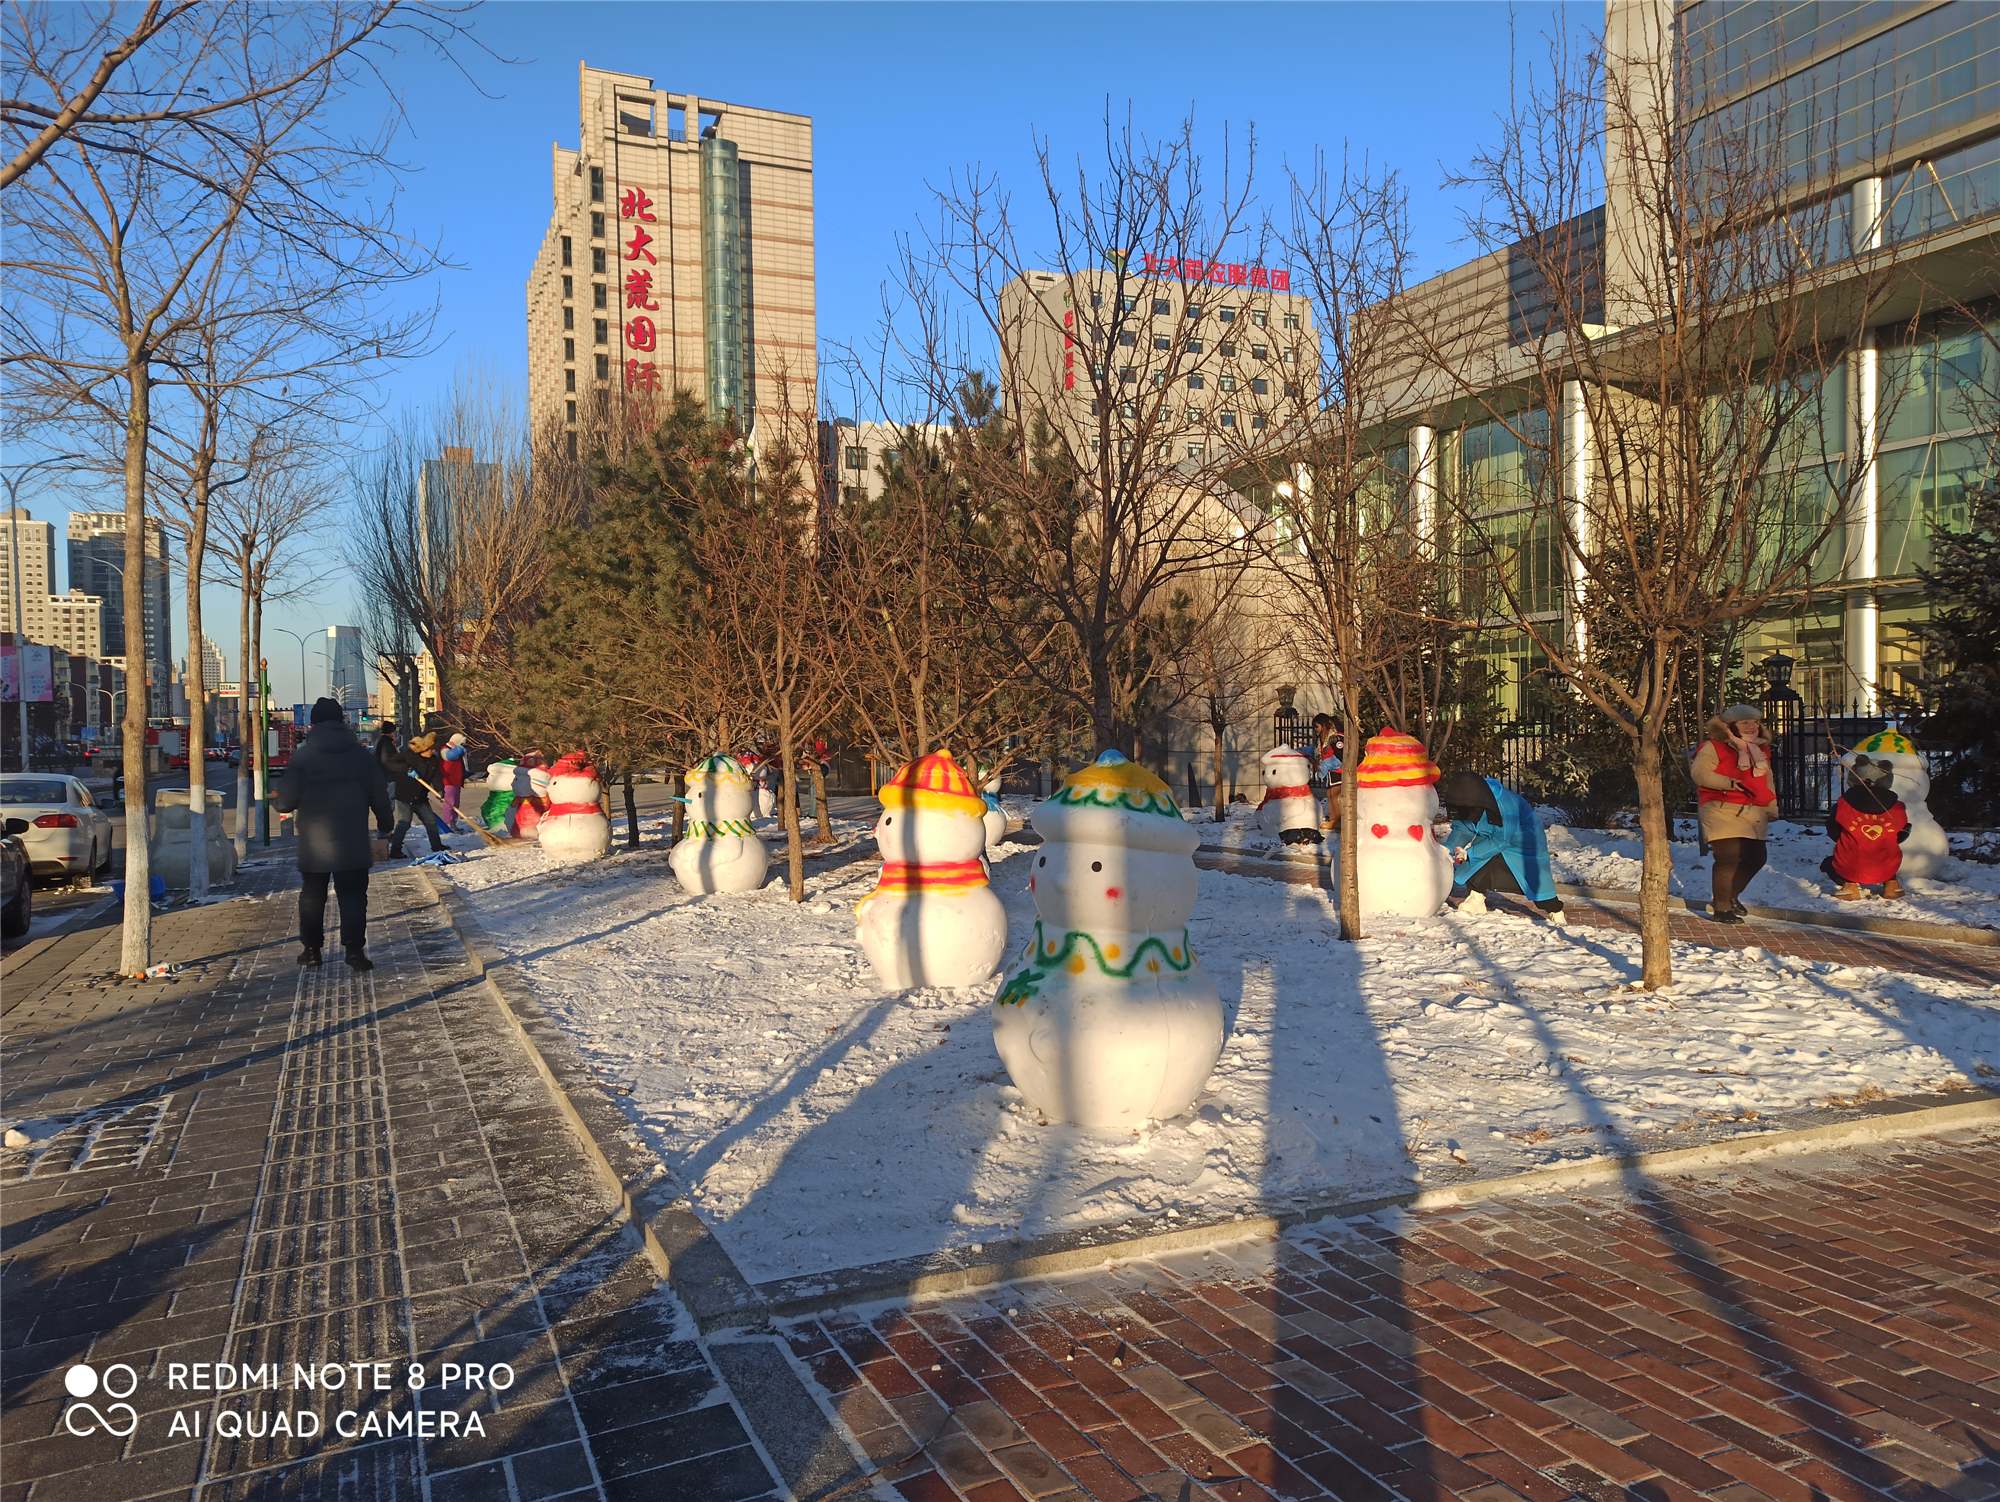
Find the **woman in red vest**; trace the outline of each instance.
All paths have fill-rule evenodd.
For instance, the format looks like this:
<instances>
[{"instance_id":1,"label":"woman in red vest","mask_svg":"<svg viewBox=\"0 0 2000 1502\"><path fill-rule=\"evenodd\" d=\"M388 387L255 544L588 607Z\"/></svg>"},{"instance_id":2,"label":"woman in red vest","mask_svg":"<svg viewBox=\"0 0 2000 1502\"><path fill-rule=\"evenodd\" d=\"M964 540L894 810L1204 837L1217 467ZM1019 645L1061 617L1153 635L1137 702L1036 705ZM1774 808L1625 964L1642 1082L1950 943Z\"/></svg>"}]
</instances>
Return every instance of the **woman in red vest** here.
<instances>
[{"instance_id":1,"label":"woman in red vest","mask_svg":"<svg viewBox=\"0 0 2000 1502\"><path fill-rule=\"evenodd\" d=\"M1728 924L1745 921L1739 893L1766 863L1765 836L1777 802L1771 779L1770 745L1762 727L1759 709L1741 703L1729 706L1708 725L1709 734L1693 758L1692 778L1697 788L1701 829L1713 853L1711 919Z\"/></svg>"}]
</instances>

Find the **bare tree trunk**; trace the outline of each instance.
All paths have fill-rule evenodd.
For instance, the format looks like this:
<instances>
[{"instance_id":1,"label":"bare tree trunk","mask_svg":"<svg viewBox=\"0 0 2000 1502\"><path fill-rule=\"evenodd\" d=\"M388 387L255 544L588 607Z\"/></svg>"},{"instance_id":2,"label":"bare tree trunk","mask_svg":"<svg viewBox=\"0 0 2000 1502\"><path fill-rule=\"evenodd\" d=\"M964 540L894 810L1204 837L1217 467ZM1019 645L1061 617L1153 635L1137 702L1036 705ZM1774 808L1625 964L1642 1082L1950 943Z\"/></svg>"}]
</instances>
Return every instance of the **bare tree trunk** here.
<instances>
[{"instance_id":1,"label":"bare tree trunk","mask_svg":"<svg viewBox=\"0 0 2000 1502\"><path fill-rule=\"evenodd\" d=\"M1364 938L1358 889L1358 768L1360 759L1354 749L1360 745L1361 725L1358 693L1343 687L1343 739L1342 772L1338 795L1340 802L1339 847L1340 851L1338 903L1343 938L1350 941Z\"/></svg>"},{"instance_id":2,"label":"bare tree trunk","mask_svg":"<svg viewBox=\"0 0 2000 1502\"><path fill-rule=\"evenodd\" d=\"M237 704L239 747L236 782L234 845L239 862L248 857L252 775L252 749L256 734L250 696L255 666L251 638L251 592L246 563L240 585L239 608L239 691Z\"/></svg>"},{"instance_id":3,"label":"bare tree trunk","mask_svg":"<svg viewBox=\"0 0 2000 1502\"><path fill-rule=\"evenodd\" d=\"M257 678L256 717L253 727L255 744L254 757L253 800L257 811L259 830L265 844L270 842L269 814L266 800L269 786L267 731L269 716L263 655L261 647L261 626L263 603L261 590L252 590L250 632Z\"/></svg>"},{"instance_id":4,"label":"bare tree trunk","mask_svg":"<svg viewBox=\"0 0 2000 1502\"><path fill-rule=\"evenodd\" d=\"M780 756L784 785L781 813L787 837L788 890L792 902L802 902L804 897L803 848L797 793L796 770L796 753L788 719L780 727Z\"/></svg>"},{"instance_id":5,"label":"bare tree trunk","mask_svg":"<svg viewBox=\"0 0 2000 1502\"><path fill-rule=\"evenodd\" d=\"M686 783L684 774L677 773L670 776L668 783L669 792L676 800L672 805L669 844L677 844L684 835L687 810L685 800Z\"/></svg>"},{"instance_id":6,"label":"bare tree trunk","mask_svg":"<svg viewBox=\"0 0 2000 1502\"><path fill-rule=\"evenodd\" d=\"M1217 823L1226 818L1227 802L1224 783L1226 753L1225 742L1226 726L1211 722L1214 814Z\"/></svg>"},{"instance_id":7,"label":"bare tree trunk","mask_svg":"<svg viewBox=\"0 0 2000 1502\"><path fill-rule=\"evenodd\" d=\"M815 798L816 816L816 832L813 843L822 845L832 843L832 821L824 765L815 756L810 762L810 775Z\"/></svg>"},{"instance_id":8,"label":"bare tree trunk","mask_svg":"<svg viewBox=\"0 0 2000 1502\"><path fill-rule=\"evenodd\" d=\"M149 697L147 656L144 643L144 606L147 466L150 435L151 368L142 361L127 367L130 388L125 437L125 527L122 587L126 676L126 705L122 729L122 754L125 778L126 863L120 971L126 977L142 976L150 966L150 849L148 776L145 761Z\"/></svg>"},{"instance_id":9,"label":"bare tree trunk","mask_svg":"<svg viewBox=\"0 0 2000 1502\"><path fill-rule=\"evenodd\" d=\"M627 843L629 848L636 849L640 846L640 830L633 774L628 768L622 775L623 800L628 827Z\"/></svg>"},{"instance_id":10,"label":"bare tree trunk","mask_svg":"<svg viewBox=\"0 0 2000 1502\"><path fill-rule=\"evenodd\" d=\"M203 624L201 582L204 573L208 520L208 480L204 475L196 481L187 547L186 606L188 633L188 671L185 683L189 704L188 741L190 837L189 902L200 903L208 897L206 741L207 727L205 674L203 660Z\"/></svg>"},{"instance_id":11,"label":"bare tree trunk","mask_svg":"<svg viewBox=\"0 0 2000 1502\"><path fill-rule=\"evenodd\" d=\"M1642 945L1642 984L1646 990L1658 990L1671 983L1668 898L1672 866L1671 836L1667 821L1659 736L1653 727L1642 723L1633 761L1643 845L1640 909Z\"/></svg>"}]
</instances>

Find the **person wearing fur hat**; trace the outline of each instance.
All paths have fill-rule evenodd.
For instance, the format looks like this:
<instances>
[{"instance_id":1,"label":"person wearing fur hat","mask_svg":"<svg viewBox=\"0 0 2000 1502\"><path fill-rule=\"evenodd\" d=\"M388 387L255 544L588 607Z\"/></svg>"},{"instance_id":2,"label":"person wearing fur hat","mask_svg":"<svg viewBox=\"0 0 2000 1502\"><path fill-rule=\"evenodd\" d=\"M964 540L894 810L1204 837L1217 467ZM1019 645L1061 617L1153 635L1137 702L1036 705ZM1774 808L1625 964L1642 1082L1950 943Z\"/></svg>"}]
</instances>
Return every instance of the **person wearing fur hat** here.
<instances>
[{"instance_id":1,"label":"person wearing fur hat","mask_svg":"<svg viewBox=\"0 0 2000 1502\"><path fill-rule=\"evenodd\" d=\"M1895 899L1904 894L1898 879L1902 858L1902 844L1909 838L1912 820L1893 789L1893 766L1887 761L1858 756L1850 767L1851 783L1829 813L1826 830L1836 843L1821 869L1838 884L1833 895L1840 901L1859 900L1865 887L1880 885L1882 898Z\"/></svg>"},{"instance_id":2,"label":"person wearing fur hat","mask_svg":"<svg viewBox=\"0 0 2000 1502\"><path fill-rule=\"evenodd\" d=\"M441 827L429 800L429 784L434 784L437 775L434 733L427 732L411 738L405 747L395 753L390 765L396 776L394 791L397 820L390 838L389 857L400 860L405 854L403 843L413 819L422 821L433 853L446 847Z\"/></svg>"},{"instance_id":3,"label":"person wearing fur hat","mask_svg":"<svg viewBox=\"0 0 2000 1502\"><path fill-rule=\"evenodd\" d=\"M1757 707L1740 703L1725 708L1708 726L1708 734L1693 758L1691 775L1697 789L1701 830L1712 851L1712 894L1709 916L1717 922L1740 923L1746 918L1739 895L1766 862L1766 836L1777 801L1772 781L1770 747Z\"/></svg>"}]
</instances>

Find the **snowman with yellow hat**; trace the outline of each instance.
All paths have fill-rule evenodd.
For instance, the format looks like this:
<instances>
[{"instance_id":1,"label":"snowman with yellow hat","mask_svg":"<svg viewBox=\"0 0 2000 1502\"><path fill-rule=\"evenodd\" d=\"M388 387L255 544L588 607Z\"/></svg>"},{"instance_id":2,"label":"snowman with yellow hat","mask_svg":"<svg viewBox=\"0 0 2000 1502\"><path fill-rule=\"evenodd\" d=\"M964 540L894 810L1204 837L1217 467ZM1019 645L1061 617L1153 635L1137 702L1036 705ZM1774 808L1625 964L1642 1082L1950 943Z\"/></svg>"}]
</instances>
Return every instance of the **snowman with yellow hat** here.
<instances>
[{"instance_id":1,"label":"snowman with yellow hat","mask_svg":"<svg viewBox=\"0 0 2000 1502\"><path fill-rule=\"evenodd\" d=\"M686 890L696 895L749 892L762 886L767 872L768 852L751 825L754 791L752 775L732 756L717 754L705 758L687 771L685 799L689 816L682 838L674 845L668 860L675 876Z\"/></svg>"},{"instance_id":2,"label":"snowman with yellow hat","mask_svg":"<svg viewBox=\"0 0 2000 1502\"><path fill-rule=\"evenodd\" d=\"M1926 800L1930 785L1928 768L1911 737L1891 727L1867 738L1841 758L1842 766L1851 770L1858 757L1885 762L1890 766L1892 791L1902 803L1909 819L1909 834L1902 847L1900 877L1937 877L1950 856L1948 838L1928 809Z\"/></svg>"},{"instance_id":3,"label":"snowman with yellow hat","mask_svg":"<svg viewBox=\"0 0 2000 1502\"><path fill-rule=\"evenodd\" d=\"M1433 830L1443 813L1435 789L1440 773L1416 738L1387 727L1366 743L1364 758L1357 771L1357 879L1362 912L1383 915L1425 917L1442 911L1452 886L1452 860Z\"/></svg>"},{"instance_id":4,"label":"snowman with yellow hat","mask_svg":"<svg viewBox=\"0 0 2000 1502\"><path fill-rule=\"evenodd\" d=\"M940 751L901 768L879 792L883 810L874 833L884 861L877 888L856 907L857 935L867 959L885 986L896 991L918 986L965 987L990 979L1006 948L1006 920L1002 905L991 889L982 856L987 842L985 802L949 751Z\"/></svg>"},{"instance_id":5,"label":"snowman with yellow hat","mask_svg":"<svg viewBox=\"0 0 2000 1502\"><path fill-rule=\"evenodd\" d=\"M995 1043L1014 1083L1049 1120L1121 1132L1184 1113L1199 1095L1223 1047L1223 1012L1216 988L1196 963L1187 925L1196 902L1195 833L1158 777L1113 750L1072 775L1030 820L1042 839L1029 879L1038 915L1031 940L993 1004Z\"/></svg>"}]
</instances>

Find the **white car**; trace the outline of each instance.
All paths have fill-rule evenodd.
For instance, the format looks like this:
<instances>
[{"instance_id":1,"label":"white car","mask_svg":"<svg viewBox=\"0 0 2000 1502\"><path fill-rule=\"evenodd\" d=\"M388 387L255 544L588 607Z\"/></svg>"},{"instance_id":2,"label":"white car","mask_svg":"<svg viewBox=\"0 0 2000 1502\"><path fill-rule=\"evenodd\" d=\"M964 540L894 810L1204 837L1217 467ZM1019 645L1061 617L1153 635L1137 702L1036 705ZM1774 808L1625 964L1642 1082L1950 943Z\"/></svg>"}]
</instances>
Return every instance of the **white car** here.
<instances>
[{"instance_id":1,"label":"white car","mask_svg":"<svg viewBox=\"0 0 2000 1502\"><path fill-rule=\"evenodd\" d=\"M112 821L80 780L63 774L19 773L0 776L0 818L25 820L28 828L18 836L27 854L33 876L87 881L110 864L114 838Z\"/></svg>"}]
</instances>

